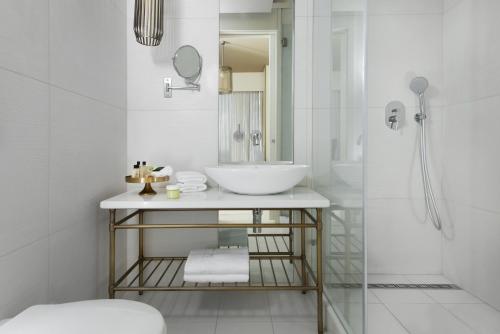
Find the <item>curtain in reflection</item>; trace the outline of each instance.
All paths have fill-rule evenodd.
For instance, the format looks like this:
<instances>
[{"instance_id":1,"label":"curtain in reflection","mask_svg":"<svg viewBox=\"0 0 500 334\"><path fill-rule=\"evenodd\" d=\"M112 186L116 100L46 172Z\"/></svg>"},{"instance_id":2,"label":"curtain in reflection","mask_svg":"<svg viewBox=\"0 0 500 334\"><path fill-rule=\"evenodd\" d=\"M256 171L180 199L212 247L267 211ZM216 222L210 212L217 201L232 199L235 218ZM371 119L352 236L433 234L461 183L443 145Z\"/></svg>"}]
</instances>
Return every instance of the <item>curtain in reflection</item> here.
<instances>
[{"instance_id":1,"label":"curtain in reflection","mask_svg":"<svg viewBox=\"0 0 500 334\"><path fill-rule=\"evenodd\" d=\"M256 146L252 145L250 135L252 131L259 131L263 135L262 118L262 92L234 92L230 94L223 94L219 95L219 159L223 162L241 162L262 160L263 156L263 150L262 139L260 145Z\"/></svg>"}]
</instances>

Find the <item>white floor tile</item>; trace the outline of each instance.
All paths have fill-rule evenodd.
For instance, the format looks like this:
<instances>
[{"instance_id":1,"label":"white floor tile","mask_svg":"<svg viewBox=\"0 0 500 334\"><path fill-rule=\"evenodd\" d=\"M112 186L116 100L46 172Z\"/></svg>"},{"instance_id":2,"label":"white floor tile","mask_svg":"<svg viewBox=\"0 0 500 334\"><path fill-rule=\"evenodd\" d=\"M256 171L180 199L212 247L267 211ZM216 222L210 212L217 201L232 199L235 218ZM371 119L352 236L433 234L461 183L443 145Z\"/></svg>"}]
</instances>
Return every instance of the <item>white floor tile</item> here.
<instances>
[{"instance_id":1,"label":"white floor tile","mask_svg":"<svg viewBox=\"0 0 500 334\"><path fill-rule=\"evenodd\" d=\"M368 284L390 284L394 283L407 284L411 283L406 277L405 275L398 275L376 274L368 274Z\"/></svg>"},{"instance_id":2,"label":"white floor tile","mask_svg":"<svg viewBox=\"0 0 500 334\"><path fill-rule=\"evenodd\" d=\"M466 325L449 312L440 304L387 304L388 308L409 332L413 334L473 334L474 332Z\"/></svg>"},{"instance_id":3,"label":"white floor tile","mask_svg":"<svg viewBox=\"0 0 500 334\"><path fill-rule=\"evenodd\" d=\"M380 299L374 294L372 290L368 290L367 293L367 303L370 304L375 304L382 303Z\"/></svg>"},{"instance_id":4,"label":"white floor tile","mask_svg":"<svg viewBox=\"0 0 500 334\"><path fill-rule=\"evenodd\" d=\"M431 304L436 302L427 295L421 291L413 289L372 289L373 293L385 304L404 304L408 303Z\"/></svg>"},{"instance_id":5,"label":"white floor tile","mask_svg":"<svg viewBox=\"0 0 500 334\"><path fill-rule=\"evenodd\" d=\"M176 319L167 319L167 328L168 334L214 334L216 330L216 322L194 322L187 320L174 321Z\"/></svg>"},{"instance_id":6,"label":"white floor tile","mask_svg":"<svg viewBox=\"0 0 500 334\"><path fill-rule=\"evenodd\" d=\"M140 296L135 292L123 294L120 298L135 300L151 305L160 311L164 317L169 318L173 317L180 321L183 317L186 320L202 322L211 322L217 319L220 302L220 295L215 292L182 292L156 293L149 293L147 292Z\"/></svg>"},{"instance_id":7,"label":"white floor tile","mask_svg":"<svg viewBox=\"0 0 500 334\"><path fill-rule=\"evenodd\" d=\"M446 278L441 275L405 275L405 277L410 283L415 284L452 284L452 282Z\"/></svg>"},{"instance_id":8,"label":"white floor tile","mask_svg":"<svg viewBox=\"0 0 500 334\"><path fill-rule=\"evenodd\" d=\"M296 292L290 292L272 292L268 293L270 309L270 313L273 321L282 322L295 322L314 321L316 318L316 294L312 292L308 293L305 295L298 291Z\"/></svg>"},{"instance_id":9,"label":"white floor tile","mask_svg":"<svg viewBox=\"0 0 500 334\"><path fill-rule=\"evenodd\" d=\"M357 304L355 303L361 304L363 301L363 293L362 289L336 288L327 288L325 293L329 295L330 299L335 303L344 303Z\"/></svg>"},{"instance_id":10,"label":"white floor tile","mask_svg":"<svg viewBox=\"0 0 500 334\"><path fill-rule=\"evenodd\" d=\"M485 304L444 304L443 306L449 311L468 325L478 333L483 334L496 334L500 333L500 312Z\"/></svg>"},{"instance_id":11,"label":"white floor tile","mask_svg":"<svg viewBox=\"0 0 500 334\"><path fill-rule=\"evenodd\" d=\"M221 301L221 302L218 314L219 320L222 319L225 321L235 321L239 322L244 321L251 322L249 321L264 322L271 322L271 317L268 298L267 294L263 292L232 292L230 293L225 293Z\"/></svg>"},{"instance_id":12,"label":"white floor tile","mask_svg":"<svg viewBox=\"0 0 500 334\"><path fill-rule=\"evenodd\" d=\"M483 303L483 302L469 293L465 291L461 290L422 290L429 296L439 303L452 304L479 304Z\"/></svg>"},{"instance_id":13,"label":"white floor tile","mask_svg":"<svg viewBox=\"0 0 500 334\"><path fill-rule=\"evenodd\" d=\"M317 323L309 321L310 322L300 322L296 323L284 322L273 322L274 334L317 334Z\"/></svg>"},{"instance_id":14,"label":"white floor tile","mask_svg":"<svg viewBox=\"0 0 500 334\"><path fill-rule=\"evenodd\" d=\"M271 322L247 322L217 321L216 334L257 334L273 334L273 327Z\"/></svg>"},{"instance_id":15,"label":"white floor tile","mask_svg":"<svg viewBox=\"0 0 500 334\"><path fill-rule=\"evenodd\" d=\"M404 328L392 314L391 314L384 304L370 304L367 309L368 313L368 334L406 334L408 333Z\"/></svg>"}]
</instances>

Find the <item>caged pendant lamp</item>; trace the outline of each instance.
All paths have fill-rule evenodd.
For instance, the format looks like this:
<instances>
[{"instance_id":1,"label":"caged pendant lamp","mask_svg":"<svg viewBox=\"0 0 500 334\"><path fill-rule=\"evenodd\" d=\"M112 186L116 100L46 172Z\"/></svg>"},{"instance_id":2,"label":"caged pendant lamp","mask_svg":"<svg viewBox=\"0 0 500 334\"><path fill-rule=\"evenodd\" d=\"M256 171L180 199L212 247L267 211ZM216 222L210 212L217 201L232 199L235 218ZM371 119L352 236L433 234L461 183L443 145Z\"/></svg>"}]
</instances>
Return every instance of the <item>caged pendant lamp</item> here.
<instances>
[{"instance_id":1,"label":"caged pendant lamp","mask_svg":"<svg viewBox=\"0 0 500 334\"><path fill-rule=\"evenodd\" d=\"M134 30L137 42L143 45L150 46L157 46L160 44L163 34L163 16L164 0L135 0L134 23Z\"/></svg>"},{"instance_id":2,"label":"caged pendant lamp","mask_svg":"<svg viewBox=\"0 0 500 334\"><path fill-rule=\"evenodd\" d=\"M219 94L227 94L232 93L233 87L232 79L233 75L233 73L232 68L228 66L224 66L224 55L225 45L229 43L225 41L222 41L221 44L222 48L221 61L221 65L219 68Z\"/></svg>"}]
</instances>

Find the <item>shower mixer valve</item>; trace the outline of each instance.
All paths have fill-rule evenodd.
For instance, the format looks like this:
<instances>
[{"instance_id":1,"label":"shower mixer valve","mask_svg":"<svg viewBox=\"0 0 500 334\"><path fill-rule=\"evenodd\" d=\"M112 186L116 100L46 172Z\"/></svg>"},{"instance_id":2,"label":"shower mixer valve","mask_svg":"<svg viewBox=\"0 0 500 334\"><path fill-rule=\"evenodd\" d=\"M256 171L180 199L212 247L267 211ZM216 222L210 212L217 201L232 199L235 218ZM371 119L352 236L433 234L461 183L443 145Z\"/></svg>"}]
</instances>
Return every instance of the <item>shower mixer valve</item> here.
<instances>
[{"instance_id":1,"label":"shower mixer valve","mask_svg":"<svg viewBox=\"0 0 500 334\"><path fill-rule=\"evenodd\" d=\"M403 104L399 101L392 101L386 106L385 115L385 120L386 126L392 130L397 131L404 125L405 115L405 108Z\"/></svg>"}]
</instances>

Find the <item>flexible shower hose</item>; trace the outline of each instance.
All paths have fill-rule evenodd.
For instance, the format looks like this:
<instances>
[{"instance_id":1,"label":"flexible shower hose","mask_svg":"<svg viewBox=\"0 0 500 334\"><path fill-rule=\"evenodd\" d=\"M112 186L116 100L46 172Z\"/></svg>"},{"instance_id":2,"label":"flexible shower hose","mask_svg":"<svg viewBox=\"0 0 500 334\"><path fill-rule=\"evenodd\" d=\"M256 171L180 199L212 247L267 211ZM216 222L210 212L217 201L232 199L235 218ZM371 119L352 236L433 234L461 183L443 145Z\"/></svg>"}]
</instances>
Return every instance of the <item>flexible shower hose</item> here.
<instances>
[{"instance_id":1,"label":"flexible shower hose","mask_svg":"<svg viewBox=\"0 0 500 334\"><path fill-rule=\"evenodd\" d=\"M428 214L433 224L437 230L442 230L442 225L440 216L432 186L431 180L429 175L428 166L427 152L426 133L426 127L425 112L423 103L420 104L421 111L420 115L423 116L417 121L420 125L420 132L419 136L420 146L420 159L424 192L425 202Z\"/></svg>"}]
</instances>

